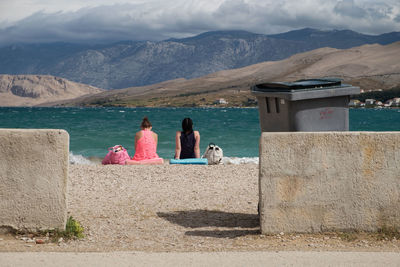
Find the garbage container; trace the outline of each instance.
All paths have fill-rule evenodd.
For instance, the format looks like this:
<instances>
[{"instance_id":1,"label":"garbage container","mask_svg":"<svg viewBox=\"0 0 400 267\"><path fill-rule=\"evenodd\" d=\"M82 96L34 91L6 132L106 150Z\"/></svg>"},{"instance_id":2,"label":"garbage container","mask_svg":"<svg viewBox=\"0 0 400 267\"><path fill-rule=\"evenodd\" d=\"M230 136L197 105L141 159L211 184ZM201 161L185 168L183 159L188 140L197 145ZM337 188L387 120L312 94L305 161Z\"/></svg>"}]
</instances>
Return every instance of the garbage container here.
<instances>
[{"instance_id":1,"label":"garbage container","mask_svg":"<svg viewBox=\"0 0 400 267\"><path fill-rule=\"evenodd\" d=\"M349 131L348 107L350 95L359 94L361 88L342 83L340 79L332 78L323 78L321 79L312 79L300 80L293 82L287 82L265 83L256 85L251 88L251 93L257 97L259 110L261 131L266 132L295 131Z\"/></svg>"}]
</instances>

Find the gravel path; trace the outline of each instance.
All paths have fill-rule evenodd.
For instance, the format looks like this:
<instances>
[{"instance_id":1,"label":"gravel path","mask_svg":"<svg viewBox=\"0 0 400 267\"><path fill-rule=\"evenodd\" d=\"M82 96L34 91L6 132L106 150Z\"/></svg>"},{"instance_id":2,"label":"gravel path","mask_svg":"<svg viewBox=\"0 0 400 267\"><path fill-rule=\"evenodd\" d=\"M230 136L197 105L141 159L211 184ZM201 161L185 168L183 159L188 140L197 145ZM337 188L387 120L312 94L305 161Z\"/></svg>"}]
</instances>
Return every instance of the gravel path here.
<instances>
[{"instance_id":1,"label":"gravel path","mask_svg":"<svg viewBox=\"0 0 400 267\"><path fill-rule=\"evenodd\" d=\"M375 251L389 251L400 252L400 240L377 241L366 235L353 241L344 240L345 236L335 233L321 235L285 234L266 236L260 234L257 212L258 194L258 165L252 164L207 166L193 165L189 166L164 164L160 166L71 165L68 186L68 212L84 226L86 237L81 240L37 245L4 234L0 239L0 251L149 251L153 252L212 251L308 250Z\"/></svg>"}]
</instances>

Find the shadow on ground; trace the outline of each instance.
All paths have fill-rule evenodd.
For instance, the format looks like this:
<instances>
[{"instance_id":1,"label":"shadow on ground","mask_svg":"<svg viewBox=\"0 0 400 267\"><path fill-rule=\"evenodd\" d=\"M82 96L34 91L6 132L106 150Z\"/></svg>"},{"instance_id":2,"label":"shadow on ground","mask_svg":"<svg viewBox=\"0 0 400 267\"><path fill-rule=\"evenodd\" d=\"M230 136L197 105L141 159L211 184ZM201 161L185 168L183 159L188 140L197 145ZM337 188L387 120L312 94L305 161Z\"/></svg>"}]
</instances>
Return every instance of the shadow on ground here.
<instances>
[{"instance_id":1,"label":"shadow on ground","mask_svg":"<svg viewBox=\"0 0 400 267\"><path fill-rule=\"evenodd\" d=\"M220 211L198 210L192 210L190 211L179 211L166 213L160 212L157 213L158 216L172 223L180 225L187 228L216 227L235 228L259 228L259 218L257 214L232 213ZM197 236L219 237L224 238L228 237L232 238L245 235L250 235L259 234L260 230L239 230L235 229L233 230L215 230L207 231L209 230L190 231L186 232L185 235Z\"/></svg>"},{"instance_id":2,"label":"shadow on ground","mask_svg":"<svg viewBox=\"0 0 400 267\"><path fill-rule=\"evenodd\" d=\"M192 236L212 237L219 238L234 238L242 236L253 235L259 235L261 234L260 230L207 230L200 230L196 231L189 231L185 232L185 235Z\"/></svg>"}]
</instances>

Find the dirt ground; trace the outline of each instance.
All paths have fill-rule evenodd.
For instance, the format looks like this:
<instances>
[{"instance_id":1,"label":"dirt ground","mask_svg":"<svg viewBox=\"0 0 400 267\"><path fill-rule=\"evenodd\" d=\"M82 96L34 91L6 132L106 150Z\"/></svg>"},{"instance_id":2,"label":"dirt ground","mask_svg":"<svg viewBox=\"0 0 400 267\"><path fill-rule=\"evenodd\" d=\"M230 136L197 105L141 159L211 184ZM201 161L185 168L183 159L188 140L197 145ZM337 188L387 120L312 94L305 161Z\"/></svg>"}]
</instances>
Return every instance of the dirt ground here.
<instances>
[{"instance_id":1,"label":"dirt ground","mask_svg":"<svg viewBox=\"0 0 400 267\"><path fill-rule=\"evenodd\" d=\"M164 164L160 166L122 166L70 165L68 188L68 214L81 223L85 230L85 238L78 240L53 240L45 236L0 234L0 252L31 251L109 252L114 251L175 252L270 251L372 251L400 252L400 240L391 233L382 234L356 233L292 234L261 235L257 211L258 195L258 165L254 164L207 166L185 166Z\"/></svg>"}]
</instances>

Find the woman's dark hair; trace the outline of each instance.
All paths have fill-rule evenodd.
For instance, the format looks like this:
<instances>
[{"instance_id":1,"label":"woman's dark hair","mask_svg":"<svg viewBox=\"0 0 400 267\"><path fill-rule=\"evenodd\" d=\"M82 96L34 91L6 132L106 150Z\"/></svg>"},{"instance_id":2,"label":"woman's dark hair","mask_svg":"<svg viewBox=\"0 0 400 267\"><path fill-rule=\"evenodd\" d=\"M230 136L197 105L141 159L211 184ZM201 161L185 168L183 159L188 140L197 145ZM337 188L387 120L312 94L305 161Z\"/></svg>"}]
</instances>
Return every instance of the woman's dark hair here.
<instances>
[{"instance_id":1,"label":"woman's dark hair","mask_svg":"<svg viewBox=\"0 0 400 267\"><path fill-rule=\"evenodd\" d=\"M189 133L193 132L193 123L191 119L189 118L184 118L182 122L182 129L184 133Z\"/></svg>"},{"instance_id":2,"label":"woman's dark hair","mask_svg":"<svg viewBox=\"0 0 400 267\"><path fill-rule=\"evenodd\" d=\"M152 127L152 125L147 117L144 117L141 124L141 128L144 129Z\"/></svg>"}]
</instances>

